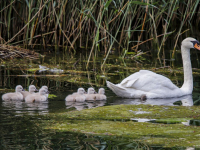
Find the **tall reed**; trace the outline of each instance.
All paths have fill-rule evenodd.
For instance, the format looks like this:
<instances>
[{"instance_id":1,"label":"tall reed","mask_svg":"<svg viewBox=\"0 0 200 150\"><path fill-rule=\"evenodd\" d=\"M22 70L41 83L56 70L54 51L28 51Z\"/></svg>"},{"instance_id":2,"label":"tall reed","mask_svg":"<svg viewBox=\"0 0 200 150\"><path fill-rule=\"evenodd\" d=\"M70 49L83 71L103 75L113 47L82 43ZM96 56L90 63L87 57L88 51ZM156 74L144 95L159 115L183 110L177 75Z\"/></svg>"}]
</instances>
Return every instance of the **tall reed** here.
<instances>
[{"instance_id":1,"label":"tall reed","mask_svg":"<svg viewBox=\"0 0 200 150\"><path fill-rule=\"evenodd\" d=\"M88 65L91 58L91 54L103 50L107 59L111 50L115 47L119 47L123 52L122 56L126 55L128 51L136 51L141 42L148 41L149 44L157 46L151 49L158 49L158 57L160 54L161 48L166 44L169 38L174 39L174 48L175 50L180 36L181 35L185 36L192 35L194 28L198 27L200 22L199 3L200 0L195 1L187 0L180 1L176 0L164 0L160 1L152 0L144 0L140 1L132 0L97 0L95 1L89 0L25 0L21 1L17 0L12 0L8 1L0 1L0 43L11 44L20 44L24 46L29 46L33 47L38 46L42 46L46 49L46 46L64 47L71 51L72 48L76 52L78 47L85 47L90 48L88 59ZM173 34L166 34L170 32ZM154 40L147 40L152 38Z\"/></svg>"}]
</instances>

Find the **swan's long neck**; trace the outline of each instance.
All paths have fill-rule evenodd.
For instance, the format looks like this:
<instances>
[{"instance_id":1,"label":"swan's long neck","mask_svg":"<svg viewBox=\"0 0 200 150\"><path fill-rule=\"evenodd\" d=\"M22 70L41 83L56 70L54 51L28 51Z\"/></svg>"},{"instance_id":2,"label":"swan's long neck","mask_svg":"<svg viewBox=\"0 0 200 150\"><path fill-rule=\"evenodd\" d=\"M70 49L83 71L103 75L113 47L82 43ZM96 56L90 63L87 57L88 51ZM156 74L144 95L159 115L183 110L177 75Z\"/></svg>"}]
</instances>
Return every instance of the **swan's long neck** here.
<instances>
[{"instance_id":1,"label":"swan's long neck","mask_svg":"<svg viewBox=\"0 0 200 150\"><path fill-rule=\"evenodd\" d=\"M190 56L190 49L188 49L183 46L181 46L182 59L183 63L184 77L184 82L181 88L185 93L186 94L192 94L193 88L193 81L192 70Z\"/></svg>"}]
</instances>

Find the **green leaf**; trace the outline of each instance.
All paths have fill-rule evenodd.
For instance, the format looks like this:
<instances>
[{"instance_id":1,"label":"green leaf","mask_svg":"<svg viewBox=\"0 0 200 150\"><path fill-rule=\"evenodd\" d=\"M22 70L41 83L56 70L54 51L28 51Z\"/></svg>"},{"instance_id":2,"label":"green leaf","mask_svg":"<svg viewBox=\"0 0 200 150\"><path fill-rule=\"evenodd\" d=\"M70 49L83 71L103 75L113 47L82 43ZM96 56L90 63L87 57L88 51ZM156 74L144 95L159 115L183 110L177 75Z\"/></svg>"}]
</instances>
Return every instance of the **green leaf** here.
<instances>
[{"instance_id":1,"label":"green leaf","mask_svg":"<svg viewBox=\"0 0 200 150\"><path fill-rule=\"evenodd\" d=\"M135 55L135 52L128 52L125 54L131 55Z\"/></svg>"},{"instance_id":2,"label":"green leaf","mask_svg":"<svg viewBox=\"0 0 200 150\"><path fill-rule=\"evenodd\" d=\"M131 1L131 3L139 5L147 5L157 8L155 5L150 4L138 1Z\"/></svg>"},{"instance_id":3,"label":"green leaf","mask_svg":"<svg viewBox=\"0 0 200 150\"><path fill-rule=\"evenodd\" d=\"M53 98L57 97L57 96L53 94L49 94L48 97L49 98Z\"/></svg>"},{"instance_id":4,"label":"green leaf","mask_svg":"<svg viewBox=\"0 0 200 150\"><path fill-rule=\"evenodd\" d=\"M110 4L112 1L113 0L110 0L106 2L104 6L104 9L107 9Z\"/></svg>"},{"instance_id":5,"label":"green leaf","mask_svg":"<svg viewBox=\"0 0 200 150\"><path fill-rule=\"evenodd\" d=\"M132 1L130 2L135 4L142 5L148 5L150 4L138 1Z\"/></svg>"},{"instance_id":6,"label":"green leaf","mask_svg":"<svg viewBox=\"0 0 200 150\"><path fill-rule=\"evenodd\" d=\"M26 0L26 2L29 9L29 4L28 0Z\"/></svg>"}]
</instances>

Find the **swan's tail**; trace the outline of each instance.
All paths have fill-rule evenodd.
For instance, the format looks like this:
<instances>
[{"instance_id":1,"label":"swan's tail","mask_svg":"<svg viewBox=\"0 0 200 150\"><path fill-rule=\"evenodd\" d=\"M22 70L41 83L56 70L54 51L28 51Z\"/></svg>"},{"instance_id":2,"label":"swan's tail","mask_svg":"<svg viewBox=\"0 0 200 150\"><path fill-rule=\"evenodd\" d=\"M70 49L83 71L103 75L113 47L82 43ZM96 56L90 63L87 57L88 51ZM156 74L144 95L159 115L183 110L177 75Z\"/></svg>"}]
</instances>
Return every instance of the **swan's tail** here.
<instances>
[{"instance_id":1,"label":"swan's tail","mask_svg":"<svg viewBox=\"0 0 200 150\"><path fill-rule=\"evenodd\" d=\"M119 87L119 86L112 83L108 81L106 81L107 85L107 87L108 87L118 96L122 97L126 97L130 94L128 93L127 93L125 89L121 87Z\"/></svg>"}]
</instances>

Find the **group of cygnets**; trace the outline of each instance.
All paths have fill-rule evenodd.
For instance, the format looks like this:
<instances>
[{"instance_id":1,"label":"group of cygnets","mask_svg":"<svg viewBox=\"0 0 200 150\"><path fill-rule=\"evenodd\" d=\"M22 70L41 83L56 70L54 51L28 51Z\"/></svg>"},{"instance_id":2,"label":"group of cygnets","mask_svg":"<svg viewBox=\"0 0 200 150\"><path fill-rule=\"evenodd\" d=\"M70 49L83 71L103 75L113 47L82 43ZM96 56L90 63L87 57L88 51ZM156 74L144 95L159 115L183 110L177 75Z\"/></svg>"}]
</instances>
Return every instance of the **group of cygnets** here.
<instances>
[{"instance_id":1,"label":"group of cygnets","mask_svg":"<svg viewBox=\"0 0 200 150\"><path fill-rule=\"evenodd\" d=\"M16 100L21 101L25 100L25 102L36 102L47 101L49 93L48 88L47 86L43 86L38 90L40 91L36 93L34 92L38 91L34 85L30 85L29 87L29 91L25 91L21 85L17 85L15 89L15 92L11 93L7 93L2 95L2 100L6 100L4 101L11 100Z\"/></svg>"},{"instance_id":2,"label":"group of cygnets","mask_svg":"<svg viewBox=\"0 0 200 150\"><path fill-rule=\"evenodd\" d=\"M85 92L84 88L79 88L77 92L67 96L65 99L67 101L83 102L86 100L92 100L90 101L99 100L106 100L107 98L105 94L105 90L104 88L100 88L97 94L95 90L93 89L95 88L90 87L90 89L89 87L86 94L86 90Z\"/></svg>"},{"instance_id":3,"label":"group of cygnets","mask_svg":"<svg viewBox=\"0 0 200 150\"><path fill-rule=\"evenodd\" d=\"M21 101L25 100L25 102L40 102L47 101L49 93L48 88L47 86L43 86L38 90L40 91L36 93L36 91L38 91L34 85L30 85L29 87L29 91L25 91L21 85L17 85L15 89L15 92L11 93L7 93L2 95L2 100L6 101L11 100L16 100ZM107 98L105 94L105 90L104 88L100 88L97 94L94 89L94 88L90 87L92 88L88 88L87 94L84 89L85 88L79 88L77 92L67 96L65 99L66 101L83 102L86 100L106 100Z\"/></svg>"}]
</instances>

